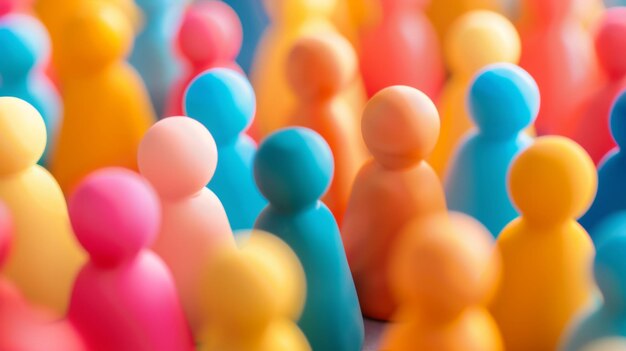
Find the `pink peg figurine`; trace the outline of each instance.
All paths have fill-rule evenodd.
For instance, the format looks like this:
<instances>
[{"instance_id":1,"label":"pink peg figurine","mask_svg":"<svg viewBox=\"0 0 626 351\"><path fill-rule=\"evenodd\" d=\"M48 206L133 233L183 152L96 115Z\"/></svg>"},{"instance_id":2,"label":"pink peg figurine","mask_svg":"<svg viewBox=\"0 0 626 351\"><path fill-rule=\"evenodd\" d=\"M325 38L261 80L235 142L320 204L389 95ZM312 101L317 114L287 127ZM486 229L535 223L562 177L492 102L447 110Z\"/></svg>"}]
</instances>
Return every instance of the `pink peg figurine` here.
<instances>
[{"instance_id":1,"label":"pink peg figurine","mask_svg":"<svg viewBox=\"0 0 626 351\"><path fill-rule=\"evenodd\" d=\"M194 331L198 331L202 322L199 291L200 280L206 260L212 256L216 249L222 245L234 246L234 239L224 207L215 194L205 187L213 177L217 163L217 148L213 138L208 130L196 120L186 117L170 117L157 122L146 134L140 145L138 155L138 163L140 171L152 184L161 200L162 216L161 230L153 246L154 251L159 254L172 271L188 321Z\"/></svg>"},{"instance_id":2,"label":"pink peg figurine","mask_svg":"<svg viewBox=\"0 0 626 351\"><path fill-rule=\"evenodd\" d=\"M210 0L197 2L189 6L185 13L176 39L179 51L186 63L179 79L173 84L166 107L166 116L178 116L183 115L183 97L189 83L198 75L211 68L229 68L243 74L243 70L235 61L241 49L243 34L241 23L237 14L233 9L223 2Z\"/></svg>"},{"instance_id":3,"label":"pink peg figurine","mask_svg":"<svg viewBox=\"0 0 626 351\"><path fill-rule=\"evenodd\" d=\"M160 258L148 248L158 233L160 221L160 209L157 196L147 181L132 171L121 168L106 168L95 172L85 178L78 186L69 201L69 210L72 226L78 240L91 258L76 278L70 302L68 317L82 335L89 349L95 351L189 351L194 349L193 342L170 271Z\"/></svg>"}]
</instances>

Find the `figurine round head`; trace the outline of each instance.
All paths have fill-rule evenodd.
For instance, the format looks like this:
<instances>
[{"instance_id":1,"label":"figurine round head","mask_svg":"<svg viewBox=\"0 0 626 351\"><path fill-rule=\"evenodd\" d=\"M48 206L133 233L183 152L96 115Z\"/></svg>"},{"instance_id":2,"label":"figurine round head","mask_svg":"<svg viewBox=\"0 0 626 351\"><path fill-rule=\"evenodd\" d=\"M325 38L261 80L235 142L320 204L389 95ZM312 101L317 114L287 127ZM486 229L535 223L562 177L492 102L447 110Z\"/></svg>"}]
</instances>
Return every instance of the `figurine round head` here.
<instances>
[{"instance_id":1,"label":"figurine round head","mask_svg":"<svg viewBox=\"0 0 626 351\"><path fill-rule=\"evenodd\" d=\"M89 254L94 263L102 265L113 265L133 257L143 249L149 246L156 237L160 226L160 203L154 191L146 180L139 175L129 170L122 168L105 168L88 175L78 186L69 200L68 207L71 222L75 235L81 244Z\"/></svg>"},{"instance_id":2,"label":"figurine round head","mask_svg":"<svg viewBox=\"0 0 626 351\"><path fill-rule=\"evenodd\" d=\"M87 71L102 68L111 63L124 58L127 54L132 44L133 30L130 23L124 14L114 5L104 2L93 2L82 3L63 27L63 34L60 47L64 59L69 60L65 64L65 69L72 71Z\"/></svg>"},{"instance_id":3,"label":"figurine round head","mask_svg":"<svg viewBox=\"0 0 626 351\"><path fill-rule=\"evenodd\" d=\"M392 86L379 91L366 105L362 117L361 126L363 138L367 147L378 163L390 168L404 168L418 163L428 157L436 145L439 136L440 124L438 112L432 101L422 92L413 88L404 86Z\"/></svg>"},{"instance_id":4,"label":"figurine round head","mask_svg":"<svg viewBox=\"0 0 626 351\"><path fill-rule=\"evenodd\" d=\"M594 274L596 282L604 298L605 309L621 313L626 313L626 260L624 260L624 253L626 249L626 236L623 232L622 235L614 237L604 242L598 246L594 266Z\"/></svg>"},{"instance_id":5,"label":"figurine round head","mask_svg":"<svg viewBox=\"0 0 626 351\"><path fill-rule=\"evenodd\" d=\"M594 164L590 157L581 146L567 138L555 136L545 136L538 139L514 160L509 171L508 182L510 195L514 204L525 219L537 225L557 225L572 219L580 217L589 207L595 196L597 185L597 176Z\"/></svg>"},{"instance_id":6,"label":"figurine round head","mask_svg":"<svg viewBox=\"0 0 626 351\"><path fill-rule=\"evenodd\" d=\"M185 114L203 124L210 132L218 145L234 143L240 134L244 132L251 124L256 110L256 99L254 91L249 81L240 73L224 68L217 68L205 72L196 77L190 84L185 92L184 99Z\"/></svg>"},{"instance_id":7,"label":"figurine round head","mask_svg":"<svg viewBox=\"0 0 626 351\"><path fill-rule=\"evenodd\" d=\"M502 63L487 66L476 76L469 89L468 98L469 112L481 134L491 138L500 139L512 138L532 124L538 114L540 105L540 95L538 86L532 77L523 69L513 64Z\"/></svg>"},{"instance_id":8,"label":"figurine round head","mask_svg":"<svg viewBox=\"0 0 626 351\"><path fill-rule=\"evenodd\" d=\"M304 128L287 128L276 132L265 139L260 145L254 160L254 174L257 185L262 194L268 199L272 206L287 211L297 210L314 204L325 194L329 187L333 176L334 168L333 156L329 146L323 138L312 130Z\"/></svg>"},{"instance_id":9,"label":"figurine round head","mask_svg":"<svg viewBox=\"0 0 626 351\"><path fill-rule=\"evenodd\" d=\"M626 76L626 62L621 55L616 53L626 52L626 7L609 8L605 11L596 32L595 42L595 46L599 62L602 67L609 77L613 79L621 79Z\"/></svg>"},{"instance_id":10,"label":"figurine round head","mask_svg":"<svg viewBox=\"0 0 626 351\"><path fill-rule=\"evenodd\" d=\"M49 54L49 39L46 31L42 24L33 17L21 14L12 14L0 18L0 47L9 50L10 54L4 54L0 55L0 77L6 82L12 79L26 80L28 73L40 62L46 59Z\"/></svg>"},{"instance_id":11,"label":"figurine round head","mask_svg":"<svg viewBox=\"0 0 626 351\"><path fill-rule=\"evenodd\" d=\"M621 149L622 148L626 147L626 90L619 95L613 104L610 115L610 125L611 133L614 139Z\"/></svg>"},{"instance_id":12,"label":"figurine round head","mask_svg":"<svg viewBox=\"0 0 626 351\"><path fill-rule=\"evenodd\" d=\"M198 193L209 183L215 171L218 157L216 144L208 130L197 121L187 117L169 117L158 122L149 129L140 144L138 152L138 164L141 174L147 178L162 197L173 199L183 198Z\"/></svg>"},{"instance_id":13,"label":"figurine round head","mask_svg":"<svg viewBox=\"0 0 626 351\"><path fill-rule=\"evenodd\" d=\"M274 23L282 23L286 22L299 23L308 18L323 17L329 18L334 12L338 2L338 0L263 0L267 14Z\"/></svg>"},{"instance_id":14,"label":"figurine round head","mask_svg":"<svg viewBox=\"0 0 626 351\"><path fill-rule=\"evenodd\" d=\"M0 201L0 269L8 258L12 242L13 236L13 220L9 209L4 203Z\"/></svg>"},{"instance_id":15,"label":"figurine round head","mask_svg":"<svg viewBox=\"0 0 626 351\"><path fill-rule=\"evenodd\" d=\"M47 139L45 125L40 113L31 105L25 101L14 97L0 97L0 175L7 175L25 170L30 167L35 165L42 155L46 145Z\"/></svg>"},{"instance_id":16,"label":"figurine round head","mask_svg":"<svg viewBox=\"0 0 626 351\"><path fill-rule=\"evenodd\" d=\"M177 39L179 49L183 55L194 67L205 67L221 61L233 61L237 56L241 48L243 39L243 30L237 13L225 3L220 1L202 1L190 5L184 14L178 34Z\"/></svg>"},{"instance_id":17,"label":"figurine round head","mask_svg":"<svg viewBox=\"0 0 626 351\"><path fill-rule=\"evenodd\" d=\"M431 318L451 318L470 306L482 303L487 295L494 290L498 277L489 267L493 262L493 247L485 237L466 236L464 232L457 232L458 228L450 222L446 215L440 215L425 221L421 220L411 223L402 231L402 235L396 246L390 268L391 285L397 300L401 305L426 311Z\"/></svg>"},{"instance_id":18,"label":"figurine round head","mask_svg":"<svg viewBox=\"0 0 626 351\"><path fill-rule=\"evenodd\" d=\"M241 244L240 248L226 249L218 252L214 259L210 260L203 284L204 296L203 307L211 325L217 328L221 328L224 333L232 333L242 336L255 334L267 327L274 318L287 317L297 321L304 304L304 273L297 257L289 247L279 239L271 234L254 231L247 242Z\"/></svg>"},{"instance_id":19,"label":"figurine round head","mask_svg":"<svg viewBox=\"0 0 626 351\"><path fill-rule=\"evenodd\" d=\"M495 12L480 10L466 13L455 21L448 32L445 43L446 59L451 70L456 73L471 76L487 65L500 62L518 63L521 55L521 42L517 31L512 23L505 17Z\"/></svg>"},{"instance_id":20,"label":"figurine round head","mask_svg":"<svg viewBox=\"0 0 626 351\"><path fill-rule=\"evenodd\" d=\"M306 100L327 100L337 95L353 81L357 72L357 61L356 54L350 43L343 37L337 34L319 34L302 37L295 43L287 58L287 78L295 94Z\"/></svg>"}]
</instances>

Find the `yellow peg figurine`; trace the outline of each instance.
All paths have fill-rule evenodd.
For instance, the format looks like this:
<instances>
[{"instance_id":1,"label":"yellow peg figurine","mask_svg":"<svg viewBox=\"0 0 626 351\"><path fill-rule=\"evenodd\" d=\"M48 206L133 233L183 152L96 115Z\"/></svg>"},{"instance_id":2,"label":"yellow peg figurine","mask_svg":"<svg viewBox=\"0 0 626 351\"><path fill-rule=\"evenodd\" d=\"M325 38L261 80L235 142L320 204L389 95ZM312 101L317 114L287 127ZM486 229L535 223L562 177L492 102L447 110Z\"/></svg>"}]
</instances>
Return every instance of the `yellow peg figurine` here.
<instances>
[{"instance_id":1,"label":"yellow peg figurine","mask_svg":"<svg viewBox=\"0 0 626 351\"><path fill-rule=\"evenodd\" d=\"M102 1L88 1L77 9L64 26L63 35L59 49L64 60L62 70L64 115L57 148L53 152L51 169L66 194L82 177L101 167L118 166L136 170L136 156L138 145L143 135L154 120L154 115L147 92L139 76L124 59L132 43L132 30L128 21L116 7Z\"/></svg>"},{"instance_id":2,"label":"yellow peg figurine","mask_svg":"<svg viewBox=\"0 0 626 351\"><path fill-rule=\"evenodd\" d=\"M84 258L71 230L65 199L57 182L46 170L37 164L46 144L46 133L43 119L36 109L21 99L9 97L0 97L0 201L6 204L13 216L15 231L13 246L3 273L14 283L31 303L48 307L59 316L65 313L75 276L82 265Z\"/></svg>"},{"instance_id":3,"label":"yellow peg figurine","mask_svg":"<svg viewBox=\"0 0 626 351\"><path fill-rule=\"evenodd\" d=\"M521 45L519 36L513 24L503 16L494 12L478 10L470 12L459 18L453 25L449 32L445 45L445 54L448 66L452 76L444 88L438 107L441 115L441 128L439 140L429 160L430 164L442 179L459 142L468 131L473 127L473 123L467 111L466 104L466 96L473 78L476 73L487 65L500 62L518 63L520 57Z\"/></svg>"},{"instance_id":4,"label":"yellow peg figurine","mask_svg":"<svg viewBox=\"0 0 626 351\"><path fill-rule=\"evenodd\" d=\"M427 11L427 15L428 15L436 29L440 39L444 39L449 35L448 32L458 18L468 12L476 10L487 10L502 13L503 11L503 5L501 0L430 0L430 5Z\"/></svg>"},{"instance_id":5,"label":"yellow peg figurine","mask_svg":"<svg viewBox=\"0 0 626 351\"><path fill-rule=\"evenodd\" d=\"M252 84L257 95L257 113L254 126L257 132L264 136L277 129L285 126L286 122L295 106L295 97L288 85L285 70L288 55L295 41L302 36L308 34L322 34L329 31L337 32L331 20L332 15L337 5L336 0L264 0L266 10L273 23L266 31L258 46L255 59L250 74Z\"/></svg>"},{"instance_id":6,"label":"yellow peg figurine","mask_svg":"<svg viewBox=\"0 0 626 351\"><path fill-rule=\"evenodd\" d=\"M594 249L590 237L575 219L581 216L591 204L596 193L597 179L595 167L590 157L579 145L564 137L549 136L537 139L535 143L520 154L511 166L508 182L511 197L521 216L510 223L497 238L497 246L502 257L503 267L502 283L490 309L500 328L507 351L552 351L557 349L561 337L572 318L588 303L594 289L591 272Z\"/></svg>"},{"instance_id":7,"label":"yellow peg figurine","mask_svg":"<svg viewBox=\"0 0 626 351\"><path fill-rule=\"evenodd\" d=\"M57 72L59 80L64 75L58 71L60 68L62 59L58 47L63 36L63 28L68 19L81 4L90 1L99 1L108 2L119 8L127 17L136 29L140 26L141 18L140 12L133 0L35 0L34 5L35 12L48 30L53 48L51 55L52 64Z\"/></svg>"},{"instance_id":8,"label":"yellow peg figurine","mask_svg":"<svg viewBox=\"0 0 626 351\"><path fill-rule=\"evenodd\" d=\"M205 326L200 336L200 351L311 351L310 347L304 335L295 323L303 310L306 292L304 272L296 255L287 245L274 235L260 231L252 231L246 240L246 235L240 236L239 248L225 247L210 259L204 272L203 297L202 303L205 317Z\"/></svg>"},{"instance_id":9,"label":"yellow peg figurine","mask_svg":"<svg viewBox=\"0 0 626 351\"><path fill-rule=\"evenodd\" d=\"M395 254L390 265L390 282L399 306L394 318L384 337L381 351L405 351L416 350L449 351L503 351L502 341L495 322L483 303L492 296L496 288L500 272L500 263L489 232L457 214L450 219L444 214L425 220L415 221L404 228L402 236L396 245Z\"/></svg>"}]
</instances>

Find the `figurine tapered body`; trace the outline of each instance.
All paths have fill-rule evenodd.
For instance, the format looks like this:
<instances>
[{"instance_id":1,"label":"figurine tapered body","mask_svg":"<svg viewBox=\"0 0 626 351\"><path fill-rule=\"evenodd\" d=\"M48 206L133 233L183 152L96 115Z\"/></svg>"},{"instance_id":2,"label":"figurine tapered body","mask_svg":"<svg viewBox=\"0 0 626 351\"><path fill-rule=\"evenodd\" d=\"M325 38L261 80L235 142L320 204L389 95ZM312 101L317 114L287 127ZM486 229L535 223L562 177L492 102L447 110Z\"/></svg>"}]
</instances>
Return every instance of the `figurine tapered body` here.
<instances>
[{"instance_id":1,"label":"figurine tapered body","mask_svg":"<svg viewBox=\"0 0 626 351\"><path fill-rule=\"evenodd\" d=\"M307 289L305 308L298 323L314 351L332 350L343 351L361 351L364 335L364 327L356 291L348 265L336 221L327 207L319 200L329 187L333 171L333 158L327 143L317 134L306 128L290 128L281 130L267 138L260 146L254 164L255 178L262 194L269 200L269 204L260 215L254 227L273 233L287 243L299 258L304 269Z\"/></svg>"}]
</instances>

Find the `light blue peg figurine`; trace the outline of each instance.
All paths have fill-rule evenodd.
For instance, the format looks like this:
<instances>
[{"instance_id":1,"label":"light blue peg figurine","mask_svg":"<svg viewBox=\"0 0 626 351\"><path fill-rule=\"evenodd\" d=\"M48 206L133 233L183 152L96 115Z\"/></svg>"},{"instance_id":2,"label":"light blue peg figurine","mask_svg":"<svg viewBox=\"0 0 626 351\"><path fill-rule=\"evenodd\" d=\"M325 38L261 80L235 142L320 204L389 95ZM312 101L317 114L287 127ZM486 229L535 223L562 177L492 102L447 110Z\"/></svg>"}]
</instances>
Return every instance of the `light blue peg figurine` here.
<instances>
[{"instance_id":1,"label":"light blue peg figurine","mask_svg":"<svg viewBox=\"0 0 626 351\"><path fill-rule=\"evenodd\" d=\"M256 106L255 94L248 80L240 74L230 69L218 68L204 72L192 81L186 91L184 99L185 113L203 124L212 133L218 148L218 162L216 172L208 186L221 200L226 212L233 231L249 229L253 228L255 220L267 203L258 190L253 179L252 168L253 160L257 147L255 143L245 132L252 122L254 117Z\"/></svg>"},{"instance_id":2,"label":"light blue peg figurine","mask_svg":"<svg viewBox=\"0 0 626 351\"><path fill-rule=\"evenodd\" d=\"M180 65L176 57L173 39L177 31L185 2L181 0L134 0L143 13L143 27L136 37L134 46L129 61L136 69L144 81L149 92L152 103L159 118L164 117L164 108L170 87L180 71Z\"/></svg>"},{"instance_id":3,"label":"light blue peg figurine","mask_svg":"<svg viewBox=\"0 0 626 351\"><path fill-rule=\"evenodd\" d=\"M624 181L626 177L626 153L622 151L626 144L626 91L624 91L616 100L611 111L610 120L610 125L611 133L618 146L605 157L598 167L598 189L596 197L591 207L588 211L579 221L588 231L593 232L594 226L607 216L615 212L626 210L626 182Z\"/></svg>"},{"instance_id":4,"label":"light blue peg figurine","mask_svg":"<svg viewBox=\"0 0 626 351\"><path fill-rule=\"evenodd\" d=\"M26 101L36 108L42 116L45 123L47 135L47 143L45 151L38 163L45 166L50 148L55 144L61 117L61 107L60 98L54 86L45 74L43 65L49 57L50 41L46 30L36 18L25 14L10 14L0 18L0 96L13 96Z\"/></svg>"},{"instance_id":5,"label":"light blue peg figurine","mask_svg":"<svg viewBox=\"0 0 626 351\"><path fill-rule=\"evenodd\" d=\"M597 301L595 306L587 313L574 319L574 323L565 337L563 351L583 351L585 347L596 340L608 337L626 337L626 261L623 256L626 251L626 233L622 232L621 235L616 235L608 239L598 246L593 271L597 285L603 297L602 301Z\"/></svg>"},{"instance_id":6,"label":"light blue peg figurine","mask_svg":"<svg viewBox=\"0 0 626 351\"><path fill-rule=\"evenodd\" d=\"M360 307L337 224L330 210L319 200L328 189L332 179L334 166L332 153L328 145L321 136L309 129L303 128L289 128L280 130L269 136L260 146L254 162L254 175L259 188L270 203L263 211L257 221L255 227L277 235L291 247L300 259L306 275L307 291L306 303L299 325L309 341L313 351L361 351L364 337L364 327Z\"/></svg>"},{"instance_id":7,"label":"light blue peg figurine","mask_svg":"<svg viewBox=\"0 0 626 351\"><path fill-rule=\"evenodd\" d=\"M242 48L237 59L238 64L242 67L245 72L249 73L250 67L253 61L256 48L265 30L269 23L269 19L266 13L263 5L263 1L259 0L223 0L228 4L236 11L241 21L243 32L243 43Z\"/></svg>"},{"instance_id":8,"label":"light blue peg figurine","mask_svg":"<svg viewBox=\"0 0 626 351\"><path fill-rule=\"evenodd\" d=\"M489 65L479 73L470 87L468 95L468 104L469 112L477 128L469 132L458 147L445 183L446 193L449 209L465 213L477 219L496 237L506 225L518 215L509 198L506 183L509 166L514 157L531 144L532 139L523 131L532 123L539 111L539 91L536 83L528 73L516 65L505 63Z\"/></svg>"}]
</instances>

